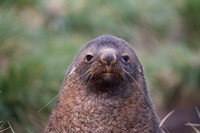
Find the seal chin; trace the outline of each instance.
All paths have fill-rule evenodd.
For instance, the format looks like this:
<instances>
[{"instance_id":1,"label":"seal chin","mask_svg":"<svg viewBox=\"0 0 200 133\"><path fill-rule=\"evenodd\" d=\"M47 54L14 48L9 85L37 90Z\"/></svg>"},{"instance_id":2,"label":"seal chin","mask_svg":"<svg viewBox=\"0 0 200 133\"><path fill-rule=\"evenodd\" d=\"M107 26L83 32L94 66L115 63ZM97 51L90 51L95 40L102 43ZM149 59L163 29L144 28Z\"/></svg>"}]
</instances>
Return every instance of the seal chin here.
<instances>
[{"instance_id":1,"label":"seal chin","mask_svg":"<svg viewBox=\"0 0 200 133\"><path fill-rule=\"evenodd\" d=\"M107 89L110 88L110 89L114 87L118 84L120 83L118 75L110 72L107 72L100 74L96 77L94 78L93 82L95 86L95 88L99 89L98 88L104 89L103 88L105 89L106 87Z\"/></svg>"},{"instance_id":2,"label":"seal chin","mask_svg":"<svg viewBox=\"0 0 200 133\"><path fill-rule=\"evenodd\" d=\"M113 83L115 79L115 75L111 73L103 73L101 76L102 79L100 79L104 82L102 83L107 83L112 84Z\"/></svg>"}]
</instances>

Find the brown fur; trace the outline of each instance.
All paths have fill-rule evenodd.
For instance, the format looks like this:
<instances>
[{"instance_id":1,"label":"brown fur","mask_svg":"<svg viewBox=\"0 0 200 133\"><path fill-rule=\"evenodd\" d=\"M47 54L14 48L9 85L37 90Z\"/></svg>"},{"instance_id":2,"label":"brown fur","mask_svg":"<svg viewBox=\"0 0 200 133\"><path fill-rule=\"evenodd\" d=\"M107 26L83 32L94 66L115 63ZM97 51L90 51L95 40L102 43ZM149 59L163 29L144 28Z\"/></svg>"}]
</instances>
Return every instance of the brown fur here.
<instances>
[{"instance_id":1,"label":"brown fur","mask_svg":"<svg viewBox=\"0 0 200 133\"><path fill-rule=\"evenodd\" d=\"M158 125L158 121L154 111L153 106L149 98L145 80L144 78L142 66L134 50L130 46L130 45L121 39L110 35L104 35L91 41L80 51L71 66L66 77L55 107L45 127L44 133L81 132L90 132L95 133L106 132L119 132L128 133L132 132L137 133L160 133L162 132Z\"/></svg>"}]
</instances>

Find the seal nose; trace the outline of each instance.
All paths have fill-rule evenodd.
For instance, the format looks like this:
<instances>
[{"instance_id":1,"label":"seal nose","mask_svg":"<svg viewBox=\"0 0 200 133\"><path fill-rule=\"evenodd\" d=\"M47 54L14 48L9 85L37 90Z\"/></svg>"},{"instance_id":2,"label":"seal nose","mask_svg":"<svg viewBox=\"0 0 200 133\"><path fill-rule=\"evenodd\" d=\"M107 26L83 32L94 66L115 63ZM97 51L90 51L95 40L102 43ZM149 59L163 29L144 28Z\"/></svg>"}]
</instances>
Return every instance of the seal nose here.
<instances>
[{"instance_id":1,"label":"seal nose","mask_svg":"<svg viewBox=\"0 0 200 133\"><path fill-rule=\"evenodd\" d=\"M105 65L110 66L110 65L115 63L116 61L116 55L112 52L106 52L102 53L102 54L100 58L101 62Z\"/></svg>"}]
</instances>

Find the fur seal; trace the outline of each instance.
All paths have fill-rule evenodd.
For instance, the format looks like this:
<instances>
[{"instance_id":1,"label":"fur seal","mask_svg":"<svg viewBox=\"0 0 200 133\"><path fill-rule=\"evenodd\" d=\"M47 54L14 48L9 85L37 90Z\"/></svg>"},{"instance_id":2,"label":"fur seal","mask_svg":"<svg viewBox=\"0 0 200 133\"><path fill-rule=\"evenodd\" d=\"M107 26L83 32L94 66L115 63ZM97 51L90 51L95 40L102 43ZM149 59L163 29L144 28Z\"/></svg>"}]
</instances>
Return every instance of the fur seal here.
<instances>
[{"instance_id":1,"label":"fur seal","mask_svg":"<svg viewBox=\"0 0 200 133\"><path fill-rule=\"evenodd\" d=\"M121 39L110 35L103 35L89 42L77 55L70 67L64 81L63 86L59 94L56 105L44 129L44 133L62 133L84 132L99 133L103 132L116 133L161 133L162 131L159 127L159 122L156 115L151 101L150 100L144 76L142 66L135 51L128 43Z\"/></svg>"}]
</instances>

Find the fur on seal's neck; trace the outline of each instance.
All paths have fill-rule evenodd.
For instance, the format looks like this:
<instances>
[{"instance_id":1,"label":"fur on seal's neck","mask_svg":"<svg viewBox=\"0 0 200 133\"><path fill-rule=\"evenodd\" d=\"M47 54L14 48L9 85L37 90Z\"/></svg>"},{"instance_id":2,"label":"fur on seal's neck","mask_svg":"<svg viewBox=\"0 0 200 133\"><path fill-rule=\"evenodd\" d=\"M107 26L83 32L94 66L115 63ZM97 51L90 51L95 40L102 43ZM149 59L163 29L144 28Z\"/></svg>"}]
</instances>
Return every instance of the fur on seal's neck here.
<instances>
[{"instance_id":1,"label":"fur on seal's neck","mask_svg":"<svg viewBox=\"0 0 200 133\"><path fill-rule=\"evenodd\" d=\"M104 35L91 41L78 53L69 70L55 107L49 119L45 128L45 133L50 132L114 132L157 133L162 132L158 125L158 121L151 102L149 98L145 80L144 78L142 66L135 52L128 43L121 39L110 35Z\"/></svg>"}]
</instances>

